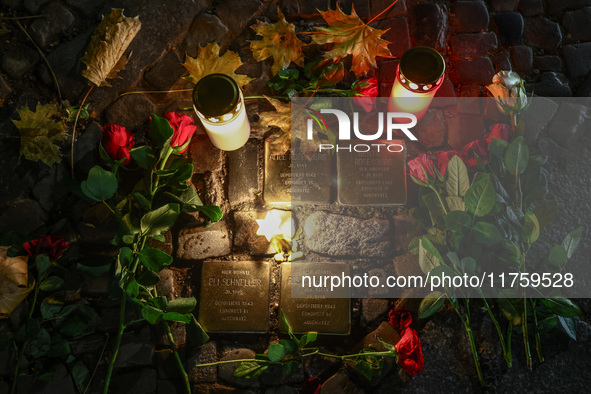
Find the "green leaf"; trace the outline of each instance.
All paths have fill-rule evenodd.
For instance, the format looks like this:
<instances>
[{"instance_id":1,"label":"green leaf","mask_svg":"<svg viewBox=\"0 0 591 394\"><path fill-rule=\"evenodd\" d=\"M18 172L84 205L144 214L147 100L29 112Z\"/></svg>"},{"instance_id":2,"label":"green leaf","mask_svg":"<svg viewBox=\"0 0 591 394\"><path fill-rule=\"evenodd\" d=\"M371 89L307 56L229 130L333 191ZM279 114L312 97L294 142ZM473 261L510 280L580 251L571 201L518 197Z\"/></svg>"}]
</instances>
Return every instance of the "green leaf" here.
<instances>
[{"instance_id":1,"label":"green leaf","mask_svg":"<svg viewBox=\"0 0 591 394\"><path fill-rule=\"evenodd\" d=\"M46 274L52 266L48 256L45 254L41 254L36 257L35 263L39 276L45 276Z\"/></svg>"},{"instance_id":2,"label":"green leaf","mask_svg":"<svg viewBox=\"0 0 591 394\"><path fill-rule=\"evenodd\" d=\"M39 287L40 290L48 292L52 292L58 290L62 288L64 284L64 280L62 278L55 276L51 276L46 279L42 281Z\"/></svg>"},{"instance_id":3,"label":"green leaf","mask_svg":"<svg viewBox=\"0 0 591 394\"><path fill-rule=\"evenodd\" d=\"M157 296L159 297L155 297L148 299L146 303L151 306L162 311L164 311L167 309L168 301L166 297L162 296Z\"/></svg>"},{"instance_id":4,"label":"green leaf","mask_svg":"<svg viewBox=\"0 0 591 394\"><path fill-rule=\"evenodd\" d=\"M51 339L50 335L47 330L42 327L33 340L32 338L30 345L31 345L30 350L32 358L38 358L44 356L49 352L51 345Z\"/></svg>"},{"instance_id":5,"label":"green leaf","mask_svg":"<svg viewBox=\"0 0 591 394\"><path fill-rule=\"evenodd\" d=\"M169 123L167 119L158 116L154 114L152 114L150 123L149 127L150 135L152 141L154 145L158 150L162 150L168 140L173 136L174 132Z\"/></svg>"},{"instance_id":6,"label":"green leaf","mask_svg":"<svg viewBox=\"0 0 591 394\"><path fill-rule=\"evenodd\" d=\"M419 264L422 271L427 274L434 268L442 264L443 259L438 251L434 245L426 237L422 237L420 241L419 248Z\"/></svg>"},{"instance_id":7,"label":"green leaf","mask_svg":"<svg viewBox=\"0 0 591 394\"><path fill-rule=\"evenodd\" d=\"M140 146L130 150L130 155L138 164L141 167L148 170L152 170L155 166L157 162L157 158L152 148L148 146Z\"/></svg>"},{"instance_id":8,"label":"green leaf","mask_svg":"<svg viewBox=\"0 0 591 394\"><path fill-rule=\"evenodd\" d=\"M562 327L569 337L576 341L577 339L576 335L577 329L577 321L572 317L568 317L558 316L558 320Z\"/></svg>"},{"instance_id":9,"label":"green leaf","mask_svg":"<svg viewBox=\"0 0 591 394\"><path fill-rule=\"evenodd\" d=\"M466 257L461 260L460 265L462 272L470 274L474 274L476 272L477 264L476 260L474 258L470 257Z\"/></svg>"},{"instance_id":10,"label":"green leaf","mask_svg":"<svg viewBox=\"0 0 591 394\"><path fill-rule=\"evenodd\" d=\"M498 158L496 159L502 160L505 156L505 151L509 144L507 141L500 139L492 138L491 141L490 147L490 151L494 157Z\"/></svg>"},{"instance_id":11,"label":"green leaf","mask_svg":"<svg viewBox=\"0 0 591 394\"><path fill-rule=\"evenodd\" d=\"M578 248L581 240L583 231L583 227L579 227L568 234L563 241L562 245L565 249L567 253L567 258L571 258L574 254Z\"/></svg>"},{"instance_id":12,"label":"green leaf","mask_svg":"<svg viewBox=\"0 0 591 394\"><path fill-rule=\"evenodd\" d=\"M234 371L233 376L238 378L242 378L249 379L258 376L264 372L268 367L268 365L259 364L257 361L252 361L248 362L244 362L239 365Z\"/></svg>"},{"instance_id":13,"label":"green leaf","mask_svg":"<svg viewBox=\"0 0 591 394\"><path fill-rule=\"evenodd\" d=\"M496 200L496 193L489 174L485 173L477 173L471 186L466 193L465 202L468 211L479 217L487 215L494 207Z\"/></svg>"},{"instance_id":14,"label":"green leaf","mask_svg":"<svg viewBox=\"0 0 591 394\"><path fill-rule=\"evenodd\" d=\"M547 262L551 265L558 268L563 268L567 261L568 255L566 250L564 246L555 244L548 254L547 258Z\"/></svg>"},{"instance_id":15,"label":"green leaf","mask_svg":"<svg viewBox=\"0 0 591 394\"><path fill-rule=\"evenodd\" d=\"M494 225L490 223L486 222L477 222L474 227L474 237L477 242L483 245L488 246L493 246L497 244L502 240L502 236L498 228Z\"/></svg>"},{"instance_id":16,"label":"green leaf","mask_svg":"<svg viewBox=\"0 0 591 394\"><path fill-rule=\"evenodd\" d=\"M103 168L97 165L90 170L86 181L82 181L81 186L82 192L89 198L98 202L105 201L112 197L115 193L117 189L117 180L114 174L109 171L104 170Z\"/></svg>"},{"instance_id":17,"label":"green leaf","mask_svg":"<svg viewBox=\"0 0 591 394\"><path fill-rule=\"evenodd\" d=\"M448 195L463 197L466 193L469 187L468 171L463 161L456 155L450 159L446 169L445 180L445 187Z\"/></svg>"},{"instance_id":18,"label":"green leaf","mask_svg":"<svg viewBox=\"0 0 591 394\"><path fill-rule=\"evenodd\" d=\"M464 211L467 209L466 208L463 197L451 196L447 196L445 199L446 202L450 212L453 211Z\"/></svg>"},{"instance_id":19,"label":"green leaf","mask_svg":"<svg viewBox=\"0 0 591 394\"><path fill-rule=\"evenodd\" d=\"M165 267L171 264L173 260L172 256L158 249L147 246L143 246L145 247L139 252L139 258L143 265L150 270L157 272L159 272Z\"/></svg>"},{"instance_id":20,"label":"green leaf","mask_svg":"<svg viewBox=\"0 0 591 394\"><path fill-rule=\"evenodd\" d=\"M201 212L207 216L211 221L212 222L218 222L223 217L223 213L221 209L217 206L213 205L202 205L200 206L195 206L196 210Z\"/></svg>"},{"instance_id":21,"label":"green leaf","mask_svg":"<svg viewBox=\"0 0 591 394\"><path fill-rule=\"evenodd\" d=\"M191 316L193 315L187 314L183 314L175 312L167 312L163 314L163 319L168 321L181 322L185 324L189 324L191 321Z\"/></svg>"},{"instance_id":22,"label":"green leaf","mask_svg":"<svg viewBox=\"0 0 591 394\"><path fill-rule=\"evenodd\" d=\"M456 232L462 232L465 228L469 228L471 224L472 219L468 213L461 211L452 211L447 214L444 218L445 226L450 230Z\"/></svg>"},{"instance_id":23,"label":"green leaf","mask_svg":"<svg viewBox=\"0 0 591 394\"><path fill-rule=\"evenodd\" d=\"M190 345L194 347L201 346L209 341L209 337L208 335L193 315L191 315L191 322L187 325L186 330L188 340Z\"/></svg>"},{"instance_id":24,"label":"green leaf","mask_svg":"<svg viewBox=\"0 0 591 394\"><path fill-rule=\"evenodd\" d=\"M159 283L160 278L159 278L158 274L153 271L149 270L145 270L145 271L141 273L139 277L137 278L137 282L141 285L145 287L155 286L158 282Z\"/></svg>"},{"instance_id":25,"label":"green leaf","mask_svg":"<svg viewBox=\"0 0 591 394\"><path fill-rule=\"evenodd\" d=\"M135 278L131 278L128 282L125 288L125 290L129 297L134 298L138 297L139 291L139 285Z\"/></svg>"},{"instance_id":26,"label":"green leaf","mask_svg":"<svg viewBox=\"0 0 591 394\"><path fill-rule=\"evenodd\" d=\"M286 355L295 353L298 351L298 347L296 343L292 340L285 339L281 339L280 338L279 343L284 346L286 353Z\"/></svg>"},{"instance_id":27,"label":"green leaf","mask_svg":"<svg viewBox=\"0 0 591 394\"><path fill-rule=\"evenodd\" d=\"M285 349L282 344L276 343L278 344L271 344L268 349L268 356L270 361L273 362L280 362L283 358L285 355Z\"/></svg>"},{"instance_id":28,"label":"green leaf","mask_svg":"<svg viewBox=\"0 0 591 394\"><path fill-rule=\"evenodd\" d=\"M41 304L40 308L41 316L42 316L44 320L49 320L55 318L59 313L62 310L63 306L62 304L56 304L45 302L47 299Z\"/></svg>"},{"instance_id":29,"label":"green leaf","mask_svg":"<svg viewBox=\"0 0 591 394\"><path fill-rule=\"evenodd\" d=\"M144 210L149 211L150 209L150 203L140 192L136 192L132 194L135 199L140 205Z\"/></svg>"},{"instance_id":30,"label":"green leaf","mask_svg":"<svg viewBox=\"0 0 591 394\"><path fill-rule=\"evenodd\" d=\"M118 261L119 265L122 267L129 267L132 261L133 257L133 253L131 249L127 247L124 247L119 250Z\"/></svg>"},{"instance_id":31,"label":"green leaf","mask_svg":"<svg viewBox=\"0 0 591 394\"><path fill-rule=\"evenodd\" d=\"M90 373L88 369L82 361L77 360L71 368L71 374L76 384L78 392L82 393L86 390L86 386L90 377Z\"/></svg>"},{"instance_id":32,"label":"green leaf","mask_svg":"<svg viewBox=\"0 0 591 394\"><path fill-rule=\"evenodd\" d=\"M582 313L581 309L568 298L560 297L552 298L540 299L541 303L548 307L552 312L560 316L567 317L572 317L580 315Z\"/></svg>"},{"instance_id":33,"label":"green leaf","mask_svg":"<svg viewBox=\"0 0 591 394\"><path fill-rule=\"evenodd\" d=\"M534 243L538 238L540 234L540 228L538 220L534 212L530 211L526 211L524 218L524 225L521 231L521 235L526 242L530 244Z\"/></svg>"},{"instance_id":34,"label":"green leaf","mask_svg":"<svg viewBox=\"0 0 591 394\"><path fill-rule=\"evenodd\" d=\"M438 311L443 305L445 301L445 294L439 291L435 291L430 293L427 297L423 299L419 307L418 316L422 319L426 318L432 315Z\"/></svg>"},{"instance_id":35,"label":"green leaf","mask_svg":"<svg viewBox=\"0 0 591 394\"><path fill-rule=\"evenodd\" d=\"M183 314L191 313L194 309L196 307L197 301L194 297L182 298L184 297L180 297L173 300L169 301L166 310L169 312L175 312Z\"/></svg>"},{"instance_id":36,"label":"green leaf","mask_svg":"<svg viewBox=\"0 0 591 394\"><path fill-rule=\"evenodd\" d=\"M502 312L509 322L515 326L521 323L521 314L518 308L513 304L520 301L520 300L505 298L498 298L497 302L500 307Z\"/></svg>"},{"instance_id":37,"label":"green leaf","mask_svg":"<svg viewBox=\"0 0 591 394\"><path fill-rule=\"evenodd\" d=\"M513 141L507 148L505 154L505 165L510 174L514 175L518 175L523 173L527 167L529 159L529 150L526 144L525 140L523 136L519 136L513 140Z\"/></svg>"},{"instance_id":38,"label":"green leaf","mask_svg":"<svg viewBox=\"0 0 591 394\"><path fill-rule=\"evenodd\" d=\"M62 358L67 356L71 354L71 349L67 340L63 339L59 340L55 340L57 336L53 340L48 356L54 358Z\"/></svg>"},{"instance_id":39,"label":"green leaf","mask_svg":"<svg viewBox=\"0 0 591 394\"><path fill-rule=\"evenodd\" d=\"M300 341L300 345L302 348L315 341L316 341L317 337L317 332L312 332L305 334L301 337Z\"/></svg>"},{"instance_id":40,"label":"green leaf","mask_svg":"<svg viewBox=\"0 0 591 394\"><path fill-rule=\"evenodd\" d=\"M162 316L163 315L163 311L149 305L143 305L142 310L141 308L142 317L151 324L153 325L157 323Z\"/></svg>"},{"instance_id":41,"label":"green leaf","mask_svg":"<svg viewBox=\"0 0 591 394\"><path fill-rule=\"evenodd\" d=\"M423 189L426 190L422 194L422 199L424 204L430 212L432 216L437 217L444 217L446 210L441 201L435 192L429 189Z\"/></svg>"},{"instance_id":42,"label":"green leaf","mask_svg":"<svg viewBox=\"0 0 591 394\"><path fill-rule=\"evenodd\" d=\"M164 233L170 229L174 224L180 213L180 208L178 204L171 203L149 212L142 217L140 224L141 231L143 235L156 235Z\"/></svg>"},{"instance_id":43,"label":"green leaf","mask_svg":"<svg viewBox=\"0 0 591 394\"><path fill-rule=\"evenodd\" d=\"M557 201L554 200L550 201L546 201L537 206L534 210L535 215L538 219L540 229L544 228L550 223L557 213L558 206Z\"/></svg>"}]
</instances>

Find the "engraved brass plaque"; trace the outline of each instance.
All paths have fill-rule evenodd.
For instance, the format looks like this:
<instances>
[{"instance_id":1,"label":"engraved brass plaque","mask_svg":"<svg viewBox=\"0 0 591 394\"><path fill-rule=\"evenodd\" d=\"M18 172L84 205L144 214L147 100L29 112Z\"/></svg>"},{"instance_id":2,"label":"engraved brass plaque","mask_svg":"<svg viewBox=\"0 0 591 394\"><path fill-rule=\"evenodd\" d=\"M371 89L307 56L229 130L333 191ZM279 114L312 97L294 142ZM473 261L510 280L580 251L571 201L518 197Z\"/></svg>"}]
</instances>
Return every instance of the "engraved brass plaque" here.
<instances>
[{"instance_id":1,"label":"engraved brass plaque","mask_svg":"<svg viewBox=\"0 0 591 394\"><path fill-rule=\"evenodd\" d=\"M203 262L199 310L199 322L207 332L267 332L269 317L269 264L265 262Z\"/></svg>"},{"instance_id":2,"label":"engraved brass plaque","mask_svg":"<svg viewBox=\"0 0 591 394\"><path fill-rule=\"evenodd\" d=\"M338 202L344 205L395 205L406 204L407 195L405 153L406 148L403 140L376 140L371 143L357 144L351 144L351 153L347 150L339 150L337 154L338 189Z\"/></svg>"},{"instance_id":3,"label":"engraved brass plaque","mask_svg":"<svg viewBox=\"0 0 591 394\"><path fill-rule=\"evenodd\" d=\"M350 333L350 301L348 290L340 289L337 294L331 292L330 288L316 287L303 288L305 298L292 298L292 286L301 286L301 274L318 275L340 275L344 272L347 276L349 272L349 265L341 263L316 263L298 262L296 263L283 263L281 267L281 292L280 307L292 329L296 333L303 333L313 331L324 334L336 334L345 335ZM297 273L292 276L292 266L298 264ZM341 295L342 298L329 298ZM286 329L281 325L282 333Z\"/></svg>"},{"instance_id":4,"label":"engraved brass plaque","mask_svg":"<svg viewBox=\"0 0 591 394\"><path fill-rule=\"evenodd\" d=\"M283 154L274 153L272 149L273 145L267 139L265 147L264 200L268 203L288 203L292 202L321 204L330 202L330 184L332 165L331 157L326 153L317 153L310 157L302 154L294 153L290 150Z\"/></svg>"}]
</instances>

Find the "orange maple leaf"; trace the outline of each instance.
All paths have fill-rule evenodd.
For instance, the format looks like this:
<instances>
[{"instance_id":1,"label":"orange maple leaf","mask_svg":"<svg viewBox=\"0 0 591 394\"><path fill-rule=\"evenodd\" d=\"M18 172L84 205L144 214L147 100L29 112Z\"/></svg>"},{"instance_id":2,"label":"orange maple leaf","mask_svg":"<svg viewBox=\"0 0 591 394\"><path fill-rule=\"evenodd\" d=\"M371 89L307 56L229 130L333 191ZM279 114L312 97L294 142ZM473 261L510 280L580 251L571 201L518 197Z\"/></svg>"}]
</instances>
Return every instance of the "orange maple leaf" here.
<instances>
[{"instance_id":1,"label":"orange maple leaf","mask_svg":"<svg viewBox=\"0 0 591 394\"><path fill-rule=\"evenodd\" d=\"M292 61L298 66L303 67L304 63L304 55L301 48L306 44L299 39L296 34L294 25L287 22L282 12L278 9L279 19L277 23L270 24L265 22L257 21L257 24L250 27L263 38L260 40L250 42L250 47L253 53L254 58L259 62L272 56L273 60L272 72L274 76L280 69L284 69L288 67Z\"/></svg>"},{"instance_id":2,"label":"orange maple leaf","mask_svg":"<svg viewBox=\"0 0 591 394\"><path fill-rule=\"evenodd\" d=\"M320 27L312 36L313 42L320 45L329 44L334 44L331 50L327 51L323 57L335 60L343 58L352 54L352 64L351 69L358 77L365 74L373 67L377 67L376 56L389 57L393 57L388 47L389 42L381 37L387 30L380 30L372 27L364 23L358 16L352 5L352 11L350 15L343 14L338 3L336 10L319 11L324 20L328 23L329 27Z\"/></svg>"}]
</instances>

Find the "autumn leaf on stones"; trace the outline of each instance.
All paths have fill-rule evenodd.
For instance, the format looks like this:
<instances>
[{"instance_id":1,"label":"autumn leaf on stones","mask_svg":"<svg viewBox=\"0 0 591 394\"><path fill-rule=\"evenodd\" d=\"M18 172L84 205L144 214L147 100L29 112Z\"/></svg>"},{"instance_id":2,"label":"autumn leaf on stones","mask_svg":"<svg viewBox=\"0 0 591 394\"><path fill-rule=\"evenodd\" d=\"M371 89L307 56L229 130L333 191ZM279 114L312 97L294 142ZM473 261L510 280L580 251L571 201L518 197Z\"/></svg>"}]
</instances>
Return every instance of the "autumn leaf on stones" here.
<instances>
[{"instance_id":1,"label":"autumn leaf on stones","mask_svg":"<svg viewBox=\"0 0 591 394\"><path fill-rule=\"evenodd\" d=\"M43 105L37 104L35 112L31 111L27 106L23 107L18 111L21 120L13 120L13 122L20 132L21 138L20 154L29 160L34 161L40 160L49 166L62 160L59 146L67 141L68 137L63 122L59 117L58 110L55 105L49 104Z\"/></svg>"},{"instance_id":2,"label":"autumn leaf on stones","mask_svg":"<svg viewBox=\"0 0 591 394\"><path fill-rule=\"evenodd\" d=\"M110 13L104 18L94 31L85 53L81 61L87 65L87 69L82 71L82 75L97 86L112 86L105 80L117 77L118 72L124 69L128 59L124 54L133 39L141 28L141 23L138 17L132 18L123 16L123 9L112 9Z\"/></svg>"},{"instance_id":3,"label":"autumn leaf on stones","mask_svg":"<svg viewBox=\"0 0 591 394\"><path fill-rule=\"evenodd\" d=\"M227 75L233 78L241 88L253 79L244 74L236 74L235 71L243 64L240 59L239 55L232 51L228 50L221 56L219 54L220 48L217 43L209 43L204 47L199 47L197 57L193 58L187 55L183 65L190 74L184 78L191 82L196 83L205 76L214 73L219 73Z\"/></svg>"},{"instance_id":4,"label":"autumn leaf on stones","mask_svg":"<svg viewBox=\"0 0 591 394\"><path fill-rule=\"evenodd\" d=\"M321 45L328 44L333 44L332 48L325 53L323 57L336 61L352 54L352 62L351 69L358 77L364 75L373 67L377 67L376 57L392 57L388 46L389 42L381 37L387 30L381 30L371 27L363 22L356 13L353 5L350 15L345 15L337 4L336 10L319 11L329 27L319 27L317 32L312 33L313 43Z\"/></svg>"},{"instance_id":5,"label":"autumn leaf on stones","mask_svg":"<svg viewBox=\"0 0 591 394\"><path fill-rule=\"evenodd\" d=\"M274 76L279 70L287 68L292 62L301 67L304 67L304 55L301 48L306 44L299 39L296 34L294 25L287 22L282 12L278 9L279 19L277 23L269 23L258 21L256 25L249 26L260 36L262 36L262 40L251 41L250 46L254 57L257 61L261 61L271 57L273 58L272 72Z\"/></svg>"},{"instance_id":6,"label":"autumn leaf on stones","mask_svg":"<svg viewBox=\"0 0 591 394\"><path fill-rule=\"evenodd\" d=\"M0 246L0 318L7 318L12 312L27 296L34 287L34 283L30 283L28 275L27 257L23 256L11 257L7 257L8 246Z\"/></svg>"}]
</instances>

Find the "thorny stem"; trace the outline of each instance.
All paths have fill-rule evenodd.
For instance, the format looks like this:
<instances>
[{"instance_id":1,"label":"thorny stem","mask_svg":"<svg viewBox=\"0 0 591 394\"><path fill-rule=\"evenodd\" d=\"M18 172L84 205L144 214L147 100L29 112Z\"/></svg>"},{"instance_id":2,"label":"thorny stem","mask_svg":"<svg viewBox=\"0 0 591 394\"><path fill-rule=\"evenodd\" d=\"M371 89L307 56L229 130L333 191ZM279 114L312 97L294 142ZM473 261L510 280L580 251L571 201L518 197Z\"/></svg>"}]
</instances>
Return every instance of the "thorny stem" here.
<instances>
[{"instance_id":1,"label":"thorny stem","mask_svg":"<svg viewBox=\"0 0 591 394\"><path fill-rule=\"evenodd\" d=\"M181 359L177 351L176 345L169 325L165 320L161 320L165 328L169 342L170 344L184 381L185 385L186 392L189 394L191 393L191 388L188 376Z\"/></svg>"},{"instance_id":2,"label":"thorny stem","mask_svg":"<svg viewBox=\"0 0 591 394\"><path fill-rule=\"evenodd\" d=\"M526 359L526 367L531 370L532 368L531 354L530 350L528 334L527 319L527 298L524 298L524 301L522 315L522 327L524 343Z\"/></svg>"},{"instance_id":3,"label":"thorny stem","mask_svg":"<svg viewBox=\"0 0 591 394\"><path fill-rule=\"evenodd\" d=\"M122 336L127 326L125 323L125 314L127 298L127 294L125 290L127 283L125 283L123 287L123 291L120 309L119 322L119 327L115 344L111 356L103 389L103 394L107 394L109 387L112 374L117 357L121 342ZM134 258L131 264L130 273L135 273L139 260L139 255L136 253L141 250L145 244L146 238L142 236L134 248ZM139 249L137 245L141 245Z\"/></svg>"},{"instance_id":4,"label":"thorny stem","mask_svg":"<svg viewBox=\"0 0 591 394\"><path fill-rule=\"evenodd\" d=\"M316 355L324 357L333 358L343 360L356 357L363 356L388 356L395 357L396 355L391 352L372 352L360 353L348 355L336 355L327 353L323 353L316 350L316 351L300 355L302 358L311 356ZM209 363L201 364L195 366L201 368L210 367L225 364L229 364L238 363L260 361L254 358L248 359L227 360Z\"/></svg>"},{"instance_id":5,"label":"thorny stem","mask_svg":"<svg viewBox=\"0 0 591 394\"><path fill-rule=\"evenodd\" d=\"M501 328L490 307L485 297L482 297L485 307L488 313L494 324L501 343L504 356L506 362L508 367L512 367L512 361L510 352L507 351L507 347L505 342Z\"/></svg>"},{"instance_id":6,"label":"thorny stem","mask_svg":"<svg viewBox=\"0 0 591 394\"><path fill-rule=\"evenodd\" d=\"M541 362L545 361L544 360L541 349L541 341L538 328L538 323L535 305L535 300L530 300L532 310L534 325L534 331L536 346L536 351L538 356L538 360Z\"/></svg>"},{"instance_id":7,"label":"thorny stem","mask_svg":"<svg viewBox=\"0 0 591 394\"><path fill-rule=\"evenodd\" d=\"M465 299L466 309L466 313L465 328L468 334L469 339L474 360L479 380L482 386L486 386L486 384L482 372L479 360L479 358L474 338L471 326L471 318L469 306L469 299Z\"/></svg>"},{"instance_id":8,"label":"thorny stem","mask_svg":"<svg viewBox=\"0 0 591 394\"><path fill-rule=\"evenodd\" d=\"M93 83L89 89L83 99L78 109L73 127L72 133L71 144L71 158L70 162L71 166L71 174L73 180L74 178L74 148L76 137L76 128L79 117L82 107L83 107L86 100L90 93L93 89L95 85Z\"/></svg>"}]
</instances>

